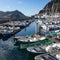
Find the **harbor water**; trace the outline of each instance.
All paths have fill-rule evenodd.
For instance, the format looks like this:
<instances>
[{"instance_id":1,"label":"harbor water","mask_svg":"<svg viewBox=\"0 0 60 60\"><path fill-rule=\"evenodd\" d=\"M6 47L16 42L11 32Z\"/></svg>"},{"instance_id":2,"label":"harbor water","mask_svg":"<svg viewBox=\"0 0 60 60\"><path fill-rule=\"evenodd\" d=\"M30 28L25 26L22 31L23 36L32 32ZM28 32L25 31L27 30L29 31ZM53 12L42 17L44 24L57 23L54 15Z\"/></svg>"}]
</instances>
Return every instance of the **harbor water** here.
<instances>
[{"instance_id":1,"label":"harbor water","mask_svg":"<svg viewBox=\"0 0 60 60\"><path fill-rule=\"evenodd\" d=\"M28 52L25 50L20 50L17 48L19 47L14 45L15 43L13 39L14 37L13 35L12 37L5 41L4 42L1 38L0 41L0 60L31 60L29 57L29 52ZM36 23L34 22L32 22L29 26L25 28L21 31L16 34L16 36L24 36L31 35L35 33L35 29Z\"/></svg>"},{"instance_id":2,"label":"harbor water","mask_svg":"<svg viewBox=\"0 0 60 60\"><path fill-rule=\"evenodd\" d=\"M36 23L34 22L32 23L27 27L23 29L23 30L16 34L16 36L22 36L33 35L35 33L35 29Z\"/></svg>"}]
</instances>

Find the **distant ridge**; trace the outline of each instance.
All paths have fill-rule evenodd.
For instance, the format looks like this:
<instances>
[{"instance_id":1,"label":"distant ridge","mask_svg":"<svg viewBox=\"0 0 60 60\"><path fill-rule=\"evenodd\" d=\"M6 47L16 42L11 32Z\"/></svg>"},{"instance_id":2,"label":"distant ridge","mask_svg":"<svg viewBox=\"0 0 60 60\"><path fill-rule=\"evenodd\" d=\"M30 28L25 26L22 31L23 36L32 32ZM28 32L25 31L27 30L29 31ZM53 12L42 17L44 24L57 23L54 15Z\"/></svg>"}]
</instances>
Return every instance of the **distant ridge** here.
<instances>
[{"instance_id":1,"label":"distant ridge","mask_svg":"<svg viewBox=\"0 0 60 60\"><path fill-rule=\"evenodd\" d=\"M8 11L6 12L0 11L0 18L13 18L24 19L28 17L24 15L24 14L17 10L13 11Z\"/></svg>"}]
</instances>

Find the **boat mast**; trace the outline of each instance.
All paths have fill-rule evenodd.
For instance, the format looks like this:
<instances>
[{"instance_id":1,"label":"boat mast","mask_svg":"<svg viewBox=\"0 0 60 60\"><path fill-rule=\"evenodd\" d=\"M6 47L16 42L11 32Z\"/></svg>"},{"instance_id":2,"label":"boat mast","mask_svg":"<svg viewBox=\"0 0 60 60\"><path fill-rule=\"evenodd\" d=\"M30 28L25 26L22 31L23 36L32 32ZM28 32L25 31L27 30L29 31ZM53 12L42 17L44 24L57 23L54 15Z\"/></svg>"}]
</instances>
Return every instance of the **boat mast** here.
<instances>
[{"instance_id":1,"label":"boat mast","mask_svg":"<svg viewBox=\"0 0 60 60\"><path fill-rule=\"evenodd\" d=\"M38 30L39 30L38 26L38 22L36 20L35 32L35 34L38 34Z\"/></svg>"},{"instance_id":2,"label":"boat mast","mask_svg":"<svg viewBox=\"0 0 60 60\"><path fill-rule=\"evenodd\" d=\"M51 12L52 16L52 20L54 20L54 16L53 18L54 14L54 1L52 4L52 8ZM51 1L52 1L53 0L51 0Z\"/></svg>"},{"instance_id":3,"label":"boat mast","mask_svg":"<svg viewBox=\"0 0 60 60\"><path fill-rule=\"evenodd\" d=\"M35 29L35 34L39 34L40 25L43 23L41 22L39 18L36 22L35 20L36 24Z\"/></svg>"},{"instance_id":4,"label":"boat mast","mask_svg":"<svg viewBox=\"0 0 60 60\"><path fill-rule=\"evenodd\" d=\"M56 15L58 13L58 2L56 3L56 11L55 12ZM57 17L56 17L56 20L57 20ZM57 16L58 16L58 15Z\"/></svg>"}]
</instances>

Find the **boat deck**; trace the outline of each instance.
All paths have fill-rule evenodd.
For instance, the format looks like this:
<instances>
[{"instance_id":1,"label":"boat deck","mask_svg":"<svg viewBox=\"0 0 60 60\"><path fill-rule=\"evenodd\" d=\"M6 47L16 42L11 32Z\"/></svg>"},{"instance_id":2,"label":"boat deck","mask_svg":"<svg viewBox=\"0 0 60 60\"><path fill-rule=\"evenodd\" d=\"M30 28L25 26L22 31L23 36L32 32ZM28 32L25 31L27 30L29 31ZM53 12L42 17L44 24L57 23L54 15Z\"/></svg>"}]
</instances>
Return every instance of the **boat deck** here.
<instances>
[{"instance_id":1,"label":"boat deck","mask_svg":"<svg viewBox=\"0 0 60 60\"><path fill-rule=\"evenodd\" d=\"M40 47L31 47L27 48L27 52L28 51L32 53L41 54L45 54L47 52L39 46Z\"/></svg>"},{"instance_id":2,"label":"boat deck","mask_svg":"<svg viewBox=\"0 0 60 60\"><path fill-rule=\"evenodd\" d=\"M46 39L47 38L43 36L39 37L41 36L31 37L30 36L28 37L18 36L14 38L18 41L25 42L34 42Z\"/></svg>"}]
</instances>

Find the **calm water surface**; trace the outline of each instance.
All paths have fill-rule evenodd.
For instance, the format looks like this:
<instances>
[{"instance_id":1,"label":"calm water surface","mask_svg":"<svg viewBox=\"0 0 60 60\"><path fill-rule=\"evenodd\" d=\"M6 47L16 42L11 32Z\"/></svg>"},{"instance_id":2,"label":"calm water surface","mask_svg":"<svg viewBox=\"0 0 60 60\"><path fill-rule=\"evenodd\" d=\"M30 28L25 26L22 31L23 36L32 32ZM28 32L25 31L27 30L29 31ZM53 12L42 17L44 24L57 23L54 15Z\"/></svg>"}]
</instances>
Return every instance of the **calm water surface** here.
<instances>
[{"instance_id":1,"label":"calm water surface","mask_svg":"<svg viewBox=\"0 0 60 60\"><path fill-rule=\"evenodd\" d=\"M36 23L34 22L32 23L27 27L20 32L15 35L19 36L22 36L31 35L35 33L35 29Z\"/></svg>"},{"instance_id":2,"label":"calm water surface","mask_svg":"<svg viewBox=\"0 0 60 60\"><path fill-rule=\"evenodd\" d=\"M4 41L0 39L0 60L31 60L29 57L29 52L21 50L19 50L17 46L14 46L15 43L12 36L11 38L10 38L6 41ZM36 25L35 22L32 23L27 27L15 35L18 36L22 36L31 35L35 33L35 25Z\"/></svg>"}]
</instances>

